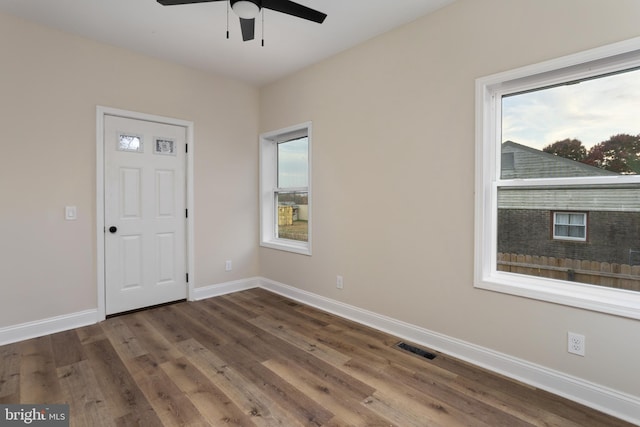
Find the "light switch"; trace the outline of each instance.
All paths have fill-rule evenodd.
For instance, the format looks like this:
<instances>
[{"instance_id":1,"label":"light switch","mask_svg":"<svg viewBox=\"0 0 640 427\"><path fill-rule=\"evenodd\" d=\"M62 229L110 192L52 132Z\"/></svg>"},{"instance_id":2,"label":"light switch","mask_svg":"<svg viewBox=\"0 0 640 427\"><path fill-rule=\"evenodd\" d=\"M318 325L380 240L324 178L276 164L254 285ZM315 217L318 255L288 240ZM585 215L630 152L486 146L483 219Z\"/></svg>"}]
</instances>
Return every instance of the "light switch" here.
<instances>
[{"instance_id":1,"label":"light switch","mask_svg":"<svg viewBox=\"0 0 640 427\"><path fill-rule=\"evenodd\" d=\"M77 218L77 207L75 206L66 206L65 209L65 219L68 220L76 220Z\"/></svg>"}]
</instances>

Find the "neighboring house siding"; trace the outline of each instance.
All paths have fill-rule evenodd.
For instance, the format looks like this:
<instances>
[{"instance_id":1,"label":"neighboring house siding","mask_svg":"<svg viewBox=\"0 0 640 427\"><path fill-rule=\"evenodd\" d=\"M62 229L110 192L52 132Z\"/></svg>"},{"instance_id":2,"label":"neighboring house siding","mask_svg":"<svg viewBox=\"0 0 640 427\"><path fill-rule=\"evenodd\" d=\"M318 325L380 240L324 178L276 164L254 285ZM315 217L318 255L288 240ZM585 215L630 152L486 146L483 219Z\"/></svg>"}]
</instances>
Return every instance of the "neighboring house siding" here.
<instances>
[{"instance_id":1,"label":"neighboring house siding","mask_svg":"<svg viewBox=\"0 0 640 427\"><path fill-rule=\"evenodd\" d=\"M547 189L536 189L514 188L500 190L498 194L498 209L531 209L554 210L573 210L583 212L596 210L601 211L611 211L634 212L640 213L640 189L626 188L602 188L582 189L561 188Z\"/></svg>"}]
</instances>

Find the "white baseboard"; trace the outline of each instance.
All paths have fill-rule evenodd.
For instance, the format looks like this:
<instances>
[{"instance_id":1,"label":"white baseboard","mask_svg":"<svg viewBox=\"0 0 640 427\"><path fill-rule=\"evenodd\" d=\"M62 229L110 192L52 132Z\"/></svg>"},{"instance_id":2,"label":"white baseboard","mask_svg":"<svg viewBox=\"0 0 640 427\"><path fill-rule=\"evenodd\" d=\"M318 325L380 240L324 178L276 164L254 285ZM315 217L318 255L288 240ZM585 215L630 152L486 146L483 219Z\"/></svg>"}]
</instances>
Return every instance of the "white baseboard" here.
<instances>
[{"instance_id":1,"label":"white baseboard","mask_svg":"<svg viewBox=\"0 0 640 427\"><path fill-rule=\"evenodd\" d=\"M369 311L305 291L262 277L258 282L262 288L317 308L360 323L457 358L566 398L640 426L640 398L605 387L520 359L479 346Z\"/></svg>"},{"instance_id":2,"label":"white baseboard","mask_svg":"<svg viewBox=\"0 0 640 427\"><path fill-rule=\"evenodd\" d=\"M8 344L28 339L56 333L97 323L98 321L98 315L97 308L83 311L25 323L14 325L8 327L0 328L0 345Z\"/></svg>"},{"instance_id":3,"label":"white baseboard","mask_svg":"<svg viewBox=\"0 0 640 427\"><path fill-rule=\"evenodd\" d=\"M208 286L204 287L194 288L191 295L191 299L195 301L218 296L249 289L259 287L262 279L258 277L238 280Z\"/></svg>"}]
</instances>

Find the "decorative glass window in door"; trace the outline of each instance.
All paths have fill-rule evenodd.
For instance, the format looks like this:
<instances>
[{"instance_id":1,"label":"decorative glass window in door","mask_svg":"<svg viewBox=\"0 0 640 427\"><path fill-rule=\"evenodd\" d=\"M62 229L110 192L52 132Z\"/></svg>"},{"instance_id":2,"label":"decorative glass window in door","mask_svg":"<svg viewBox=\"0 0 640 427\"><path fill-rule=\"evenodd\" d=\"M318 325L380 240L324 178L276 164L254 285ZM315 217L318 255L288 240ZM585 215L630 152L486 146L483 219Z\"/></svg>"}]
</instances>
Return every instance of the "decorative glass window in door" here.
<instances>
[{"instance_id":1,"label":"decorative glass window in door","mask_svg":"<svg viewBox=\"0 0 640 427\"><path fill-rule=\"evenodd\" d=\"M143 139L141 135L134 135L123 133L118 133L118 144L117 148L119 151L138 152L143 152Z\"/></svg>"},{"instance_id":2,"label":"decorative glass window in door","mask_svg":"<svg viewBox=\"0 0 640 427\"><path fill-rule=\"evenodd\" d=\"M155 138L154 149L155 154L169 155L176 155L176 151L175 140L167 138Z\"/></svg>"}]
</instances>

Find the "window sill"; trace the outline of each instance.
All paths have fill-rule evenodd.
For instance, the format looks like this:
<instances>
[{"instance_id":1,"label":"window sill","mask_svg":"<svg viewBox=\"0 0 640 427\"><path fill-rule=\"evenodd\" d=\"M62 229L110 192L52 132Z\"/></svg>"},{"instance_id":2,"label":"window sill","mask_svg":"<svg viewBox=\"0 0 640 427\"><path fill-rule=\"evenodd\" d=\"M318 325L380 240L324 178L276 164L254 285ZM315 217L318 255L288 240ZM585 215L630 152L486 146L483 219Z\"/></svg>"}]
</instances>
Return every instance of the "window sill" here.
<instances>
[{"instance_id":1,"label":"window sill","mask_svg":"<svg viewBox=\"0 0 640 427\"><path fill-rule=\"evenodd\" d=\"M295 253L304 255L311 256L311 250L310 245L306 242L299 242L291 240L279 239L276 239L268 241L262 241L259 246L273 249Z\"/></svg>"},{"instance_id":2,"label":"window sill","mask_svg":"<svg viewBox=\"0 0 640 427\"><path fill-rule=\"evenodd\" d=\"M564 305L635 319L640 319L640 296L638 292L618 289L604 288L599 286L559 280L527 276L515 273L495 272L488 277L477 279L474 285L477 288L509 294Z\"/></svg>"}]
</instances>

